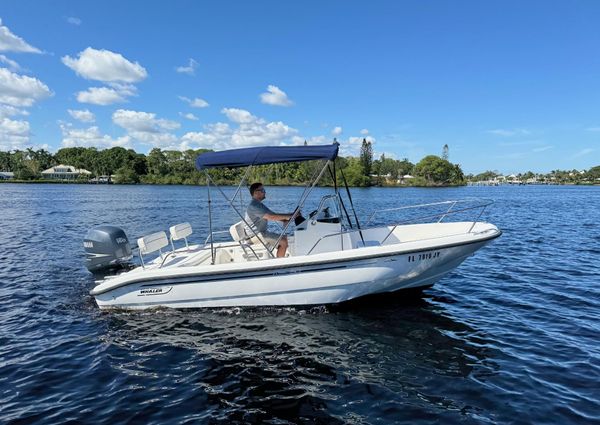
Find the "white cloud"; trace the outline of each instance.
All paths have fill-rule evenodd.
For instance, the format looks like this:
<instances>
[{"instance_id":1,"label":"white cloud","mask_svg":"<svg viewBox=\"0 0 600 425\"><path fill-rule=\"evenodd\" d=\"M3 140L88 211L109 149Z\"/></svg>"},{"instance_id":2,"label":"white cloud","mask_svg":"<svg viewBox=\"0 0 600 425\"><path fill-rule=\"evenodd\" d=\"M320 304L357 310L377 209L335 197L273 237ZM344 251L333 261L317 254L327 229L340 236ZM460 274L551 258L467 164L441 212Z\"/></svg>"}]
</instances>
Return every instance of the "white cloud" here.
<instances>
[{"instance_id":1,"label":"white cloud","mask_svg":"<svg viewBox=\"0 0 600 425\"><path fill-rule=\"evenodd\" d=\"M177 137L169 132L177 129L181 126L178 122L162 119L157 119L156 114L145 112L119 109L113 113L112 118L113 122L126 130L130 137L143 143L155 146L171 146L177 141Z\"/></svg>"},{"instance_id":2,"label":"white cloud","mask_svg":"<svg viewBox=\"0 0 600 425\"><path fill-rule=\"evenodd\" d=\"M282 145L291 140L291 137L297 135L297 130L292 128L281 122L267 122L263 120L259 120L249 124L242 124L234 133L232 137L233 144L240 147L245 146L268 145Z\"/></svg>"},{"instance_id":3,"label":"white cloud","mask_svg":"<svg viewBox=\"0 0 600 425\"><path fill-rule=\"evenodd\" d=\"M360 132L361 135L367 135L369 134L369 130L367 129L362 129Z\"/></svg>"},{"instance_id":4,"label":"white cloud","mask_svg":"<svg viewBox=\"0 0 600 425\"><path fill-rule=\"evenodd\" d=\"M573 154L571 158L573 159L589 155L590 154L595 151L595 149L589 148L585 148Z\"/></svg>"},{"instance_id":5,"label":"white cloud","mask_svg":"<svg viewBox=\"0 0 600 425\"><path fill-rule=\"evenodd\" d=\"M219 150L254 146L281 145L302 145L306 141L310 145L331 143L331 137L327 135L320 135L308 137L299 134L298 130L289 126L282 122L270 122L252 114L247 110L236 108L225 108L220 111L227 117L230 122L217 122L204 125L202 131L185 133L178 141L173 135L161 132L155 133L146 133L145 138L152 143L168 149L176 149L180 150L202 148L207 148ZM368 136L360 137L350 137L345 140L340 141L341 149L341 154L348 156L358 156L364 138L375 144L375 138ZM139 138L139 136L130 131L132 138ZM155 119L152 113L152 117L144 117L150 120ZM149 137L157 134L161 136Z\"/></svg>"},{"instance_id":6,"label":"white cloud","mask_svg":"<svg viewBox=\"0 0 600 425\"><path fill-rule=\"evenodd\" d=\"M26 116L30 113L26 110L18 108L15 107L10 105L0 104L0 118L10 117L18 115L22 115Z\"/></svg>"},{"instance_id":7,"label":"white cloud","mask_svg":"<svg viewBox=\"0 0 600 425\"><path fill-rule=\"evenodd\" d=\"M189 120L196 121L200 119L194 115L195 114L189 113L185 113L185 114L180 112L179 114L180 116Z\"/></svg>"},{"instance_id":8,"label":"white cloud","mask_svg":"<svg viewBox=\"0 0 600 425\"><path fill-rule=\"evenodd\" d=\"M339 126L335 126L331 133L334 136L339 136L341 135L343 131L342 127Z\"/></svg>"},{"instance_id":9,"label":"white cloud","mask_svg":"<svg viewBox=\"0 0 600 425\"><path fill-rule=\"evenodd\" d=\"M375 143L376 139L370 136L363 137L365 136L356 137L354 136L344 140L337 141L340 143L340 155L343 156L355 156L355 157L360 155L360 149L362 145L363 139L365 139L373 144Z\"/></svg>"},{"instance_id":10,"label":"white cloud","mask_svg":"<svg viewBox=\"0 0 600 425\"><path fill-rule=\"evenodd\" d=\"M161 133L139 132L135 131L128 134L133 138L144 144L149 145L166 149L171 149L175 147L178 140L177 136L173 134L169 133Z\"/></svg>"},{"instance_id":11,"label":"white cloud","mask_svg":"<svg viewBox=\"0 0 600 425\"><path fill-rule=\"evenodd\" d=\"M75 17L67 17L66 20L68 23L76 26L80 26L82 22L83 21L79 18Z\"/></svg>"},{"instance_id":12,"label":"white cloud","mask_svg":"<svg viewBox=\"0 0 600 425\"><path fill-rule=\"evenodd\" d=\"M542 140L537 140L533 139L531 140L527 140L507 141L503 141L499 143L498 142L498 146L514 146L518 147L529 146L538 147L545 144L546 143Z\"/></svg>"},{"instance_id":13,"label":"white cloud","mask_svg":"<svg viewBox=\"0 0 600 425\"><path fill-rule=\"evenodd\" d=\"M61 123L60 126L62 133L62 147L74 147L78 146L85 147L89 147L108 148L117 146L126 147L131 147L131 139L129 136L125 136L114 139L108 135L103 135L97 126L93 126L86 129L80 129L74 128L69 124Z\"/></svg>"},{"instance_id":14,"label":"white cloud","mask_svg":"<svg viewBox=\"0 0 600 425\"><path fill-rule=\"evenodd\" d=\"M36 102L52 95L52 93L48 87L38 79L31 77L16 74L5 68L0 68L0 102L11 106L20 107L30 107Z\"/></svg>"},{"instance_id":15,"label":"white cloud","mask_svg":"<svg viewBox=\"0 0 600 425\"><path fill-rule=\"evenodd\" d=\"M108 83L109 87L117 93L122 97L124 98L132 96L137 96L137 87L131 84L117 83L112 82L114 83Z\"/></svg>"},{"instance_id":16,"label":"white cloud","mask_svg":"<svg viewBox=\"0 0 600 425\"><path fill-rule=\"evenodd\" d=\"M235 123L239 124L250 123L257 120L257 118L249 112L245 110L234 108L224 108L220 111L226 115L229 119Z\"/></svg>"},{"instance_id":17,"label":"white cloud","mask_svg":"<svg viewBox=\"0 0 600 425\"><path fill-rule=\"evenodd\" d=\"M183 73L191 76L195 75L195 71L198 65L197 61L193 60L195 59L190 58L189 61L188 66L180 66L176 68L176 72L181 73Z\"/></svg>"},{"instance_id":18,"label":"white cloud","mask_svg":"<svg viewBox=\"0 0 600 425\"><path fill-rule=\"evenodd\" d=\"M42 53L40 50L30 45L21 38L13 34L6 26L2 25L2 21L0 17L0 51L24 52L29 53Z\"/></svg>"},{"instance_id":19,"label":"white cloud","mask_svg":"<svg viewBox=\"0 0 600 425\"><path fill-rule=\"evenodd\" d=\"M306 137L296 136L292 137L292 144L295 145L303 145L305 141L306 141L308 145L331 144L331 138L328 137L323 135L318 135L320 136L315 136L307 138Z\"/></svg>"},{"instance_id":20,"label":"white cloud","mask_svg":"<svg viewBox=\"0 0 600 425\"><path fill-rule=\"evenodd\" d=\"M209 106L209 103L204 100L200 98L197 98L191 99L183 96L179 96L179 99L189 104L189 106L196 108L204 108Z\"/></svg>"},{"instance_id":21,"label":"white cloud","mask_svg":"<svg viewBox=\"0 0 600 425\"><path fill-rule=\"evenodd\" d=\"M30 126L28 121L20 120L14 120L8 117L20 115L26 116L30 113L23 108L32 106L36 102L52 95L52 93L47 86L37 79L30 77L17 74L6 68L0 68L0 150L6 150L23 149L30 144ZM1 55L2 62L8 63L14 68L18 68L17 63L12 64L10 60Z\"/></svg>"},{"instance_id":22,"label":"white cloud","mask_svg":"<svg viewBox=\"0 0 600 425\"><path fill-rule=\"evenodd\" d=\"M18 63L10 59L3 55L0 55L0 62L6 64L11 71L16 72L21 71L21 68Z\"/></svg>"},{"instance_id":23,"label":"white cloud","mask_svg":"<svg viewBox=\"0 0 600 425\"><path fill-rule=\"evenodd\" d=\"M0 151L8 151L18 149L24 149L29 144L30 128L28 121L18 120L12 120L8 118L0 118Z\"/></svg>"},{"instance_id":24,"label":"white cloud","mask_svg":"<svg viewBox=\"0 0 600 425\"><path fill-rule=\"evenodd\" d=\"M529 130L523 129L495 129L491 130L488 130L487 132L498 136L509 137L521 135L527 135L531 134Z\"/></svg>"},{"instance_id":25,"label":"white cloud","mask_svg":"<svg viewBox=\"0 0 600 425\"><path fill-rule=\"evenodd\" d=\"M306 141L310 145L331 143L331 137L326 135L307 137L300 135L297 129L290 127L282 122L269 122L252 114L246 110L235 108L225 108L221 111L232 123L217 122L205 125L202 132L188 132L182 136L176 149L207 148L219 150L244 147L272 145L302 145ZM376 140L371 136L363 137L350 137L345 140L340 141L341 154L348 156L358 156L364 137L373 144Z\"/></svg>"},{"instance_id":26,"label":"white cloud","mask_svg":"<svg viewBox=\"0 0 600 425\"><path fill-rule=\"evenodd\" d=\"M112 119L114 123L129 131L156 132L174 130L180 127L180 124L176 122L163 119L157 119L156 114L152 113L120 109L113 113Z\"/></svg>"},{"instance_id":27,"label":"white cloud","mask_svg":"<svg viewBox=\"0 0 600 425\"><path fill-rule=\"evenodd\" d=\"M205 125L203 132L188 132L181 139L180 148L199 147L217 149L223 149L254 146L295 144L300 144L304 142L304 138L298 136L298 131L281 122L268 122L264 119L258 118L245 110L234 108L224 108L221 112L238 127L233 127L226 123L216 123Z\"/></svg>"},{"instance_id":28,"label":"white cloud","mask_svg":"<svg viewBox=\"0 0 600 425\"><path fill-rule=\"evenodd\" d=\"M551 149L554 147L553 146L547 146L543 146L535 148L532 149L533 152L543 152Z\"/></svg>"},{"instance_id":29,"label":"white cloud","mask_svg":"<svg viewBox=\"0 0 600 425\"><path fill-rule=\"evenodd\" d=\"M222 123L214 123L204 126L206 132L187 132L181 139L181 146L189 147L190 146L194 146L202 148L220 149L224 149L230 146L231 137L233 133L233 131L228 124Z\"/></svg>"},{"instance_id":30,"label":"white cloud","mask_svg":"<svg viewBox=\"0 0 600 425\"><path fill-rule=\"evenodd\" d=\"M286 96L288 95L276 86L270 85L266 88L268 92L260 94L261 101L262 103L271 105L280 106L290 106L294 103Z\"/></svg>"},{"instance_id":31,"label":"white cloud","mask_svg":"<svg viewBox=\"0 0 600 425\"><path fill-rule=\"evenodd\" d=\"M204 108L209 106L209 104L204 100L199 98L195 98L191 101L190 105L191 107L198 108Z\"/></svg>"},{"instance_id":32,"label":"white cloud","mask_svg":"<svg viewBox=\"0 0 600 425\"><path fill-rule=\"evenodd\" d=\"M374 138L371 136L364 137L360 136L361 137L350 137L347 139L348 143L359 145L362 145L363 140L365 140L368 142L375 143L375 138Z\"/></svg>"},{"instance_id":33,"label":"white cloud","mask_svg":"<svg viewBox=\"0 0 600 425\"><path fill-rule=\"evenodd\" d=\"M496 156L496 158L502 159L515 160L519 160L527 158L531 156L531 152L512 152L514 153L510 153Z\"/></svg>"},{"instance_id":34,"label":"white cloud","mask_svg":"<svg viewBox=\"0 0 600 425\"><path fill-rule=\"evenodd\" d=\"M127 101L123 93L121 93L116 90L112 88L104 87L90 87L88 90L79 92L77 94L77 101L81 103L86 103L104 106L116 103L122 103Z\"/></svg>"},{"instance_id":35,"label":"white cloud","mask_svg":"<svg viewBox=\"0 0 600 425\"><path fill-rule=\"evenodd\" d=\"M137 62L133 63L125 58L120 54L107 50L99 50L89 47L80 52L77 59L66 56L62 57L62 61L65 65L73 70L80 76L86 79L107 82L134 83L144 80L147 76L147 71Z\"/></svg>"},{"instance_id":36,"label":"white cloud","mask_svg":"<svg viewBox=\"0 0 600 425\"><path fill-rule=\"evenodd\" d=\"M95 117L93 113L86 109L87 110L74 110L68 109L68 113L75 119L85 123L90 123L95 121Z\"/></svg>"}]
</instances>

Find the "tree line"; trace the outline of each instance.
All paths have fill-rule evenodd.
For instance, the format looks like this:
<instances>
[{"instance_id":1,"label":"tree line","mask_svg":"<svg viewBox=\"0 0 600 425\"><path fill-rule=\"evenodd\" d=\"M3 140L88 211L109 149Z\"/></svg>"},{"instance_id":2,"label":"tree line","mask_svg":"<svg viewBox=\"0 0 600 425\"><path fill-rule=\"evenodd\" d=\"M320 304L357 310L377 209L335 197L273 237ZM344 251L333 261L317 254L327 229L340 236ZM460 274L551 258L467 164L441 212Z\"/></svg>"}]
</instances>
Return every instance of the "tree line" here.
<instances>
[{"instance_id":1,"label":"tree line","mask_svg":"<svg viewBox=\"0 0 600 425\"><path fill-rule=\"evenodd\" d=\"M513 181L525 183L532 182L552 184L600 184L600 165L586 170L553 170L548 173L536 173L529 171L512 176ZM502 178L507 178L497 171L491 171L489 170L475 175L471 174L466 176L467 181L472 182L482 182L497 181Z\"/></svg>"},{"instance_id":2,"label":"tree line","mask_svg":"<svg viewBox=\"0 0 600 425\"><path fill-rule=\"evenodd\" d=\"M92 177L103 176L114 176L113 183L133 184L137 183L152 184L205 184L206 180L204 174L195 169L195 161L197 156L210 151L206 149L190 149L185 151L152 149L147 155L120 147L101 150L93 147L71 147L59 149L54 155L44 149L34 150L30 148L8 152L0 152L0 171L12 171L16 180L25 181L35 181L40 179L42 171L58 164L69 165L91 171ZM363 187L377 185L382 186L399 184L419 186L465 185L465 177L459 165L451 163L446 159L433 155L427 156L415 165L407 159L398 160L381 155L377 160L373 158L372 143L364 139L362 143L359 157L337 157L336 162L337 177L340 183L344 177L349 185ZM250 180L262 180L265 184L278 185L292 185L304 183L312 177L319 166L313 161L296 163L273 164L254 167ZM233 184L239 182L246 170L240 169L209 169L212 180L220 184ZM329 173L324 173L320 185L333 185L333 176ZM87 181L89 176L80 176Z\"/></svg>"}]
</instances>

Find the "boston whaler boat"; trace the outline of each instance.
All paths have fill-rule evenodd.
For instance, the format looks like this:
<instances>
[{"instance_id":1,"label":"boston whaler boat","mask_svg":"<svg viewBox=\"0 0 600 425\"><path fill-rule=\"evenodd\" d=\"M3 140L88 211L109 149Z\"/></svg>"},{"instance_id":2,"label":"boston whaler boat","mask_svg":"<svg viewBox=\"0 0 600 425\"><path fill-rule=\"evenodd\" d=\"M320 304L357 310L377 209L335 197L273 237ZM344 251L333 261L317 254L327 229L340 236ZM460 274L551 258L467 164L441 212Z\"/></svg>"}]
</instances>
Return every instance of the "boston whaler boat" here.
<instances>
[{"instance_id":1,"label":"boston whaler boat","mask_svg":"<svg viewBox=\"0 0 600 425\"><path fill-rule=\"evenodd\" d=\"M187 243L193 228L187 223L173 225L167 232L158 232L137 240L141 266L122 268L120 273L106 276L98 281L91 292L100 308L143 309L157 307L185 308L276 305L283 306L339 303L367 295L430 286L486 244L501 235L501 231L492 224L477 221L491 201L447 201L407 207L393 208L379 212L391 216L396 213L433 208L438 212L390 224L373 226L377 212L361 225L354 209L350 192L347 187L346 201L337 184L335 165L339 144L334 145L258 147L206 153L197 156L196 165L207 177L209 233L205 243L196 245ZM275 258L273 251L259 236L257 243L250 243L255 234L247 234L249 226L235 201L254 165L320 160L325 164L317 169L301 195L296 211L300 211L312 191L328 169L334 181L333 193L322 198L317 209L305 220L297 223L288 238L289 248L285 258ZM122 265L132 258L132 248L124 231L115 226L99 226L89 231L84 241L87 268L92 272ZM211 189L219 191L240 219L229 228L230 241L218 241L212 228ZM212 179L208 169L220 167L247 167L245 174L230 199ZM452 217L461 216L468 212L476 216L475 220L447 221ZM280 232L280 239L292 229L291 219ZM144 261L144 256L154 253L158 255L154 260ZM175 241L185 241L185 247L175 248Z\"/></svg>"}]
</instances>

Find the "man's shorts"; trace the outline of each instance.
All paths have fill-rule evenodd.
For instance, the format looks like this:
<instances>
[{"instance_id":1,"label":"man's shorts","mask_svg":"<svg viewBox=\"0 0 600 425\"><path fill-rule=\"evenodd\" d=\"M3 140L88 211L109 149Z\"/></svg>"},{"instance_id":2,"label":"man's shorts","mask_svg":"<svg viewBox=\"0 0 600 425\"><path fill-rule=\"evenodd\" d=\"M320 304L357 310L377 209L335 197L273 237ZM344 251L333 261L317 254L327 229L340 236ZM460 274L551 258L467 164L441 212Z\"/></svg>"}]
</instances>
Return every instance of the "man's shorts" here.
<instances>
[{"instance_id":1,"label":"man's shorts","mask_svg":"<svg viewBox=\"0 0 600 425\"><path fill-rule=\"evenodd\" d=\"M274 248L276 243L279 238L280 235L272 232L267 231L267 232L260 233L258 234L264 243L270 248ZM250 240L251 243L257 245L262 246L262 244L258 238L257 236L253 236Z\"/></svg>"}]
</instances>

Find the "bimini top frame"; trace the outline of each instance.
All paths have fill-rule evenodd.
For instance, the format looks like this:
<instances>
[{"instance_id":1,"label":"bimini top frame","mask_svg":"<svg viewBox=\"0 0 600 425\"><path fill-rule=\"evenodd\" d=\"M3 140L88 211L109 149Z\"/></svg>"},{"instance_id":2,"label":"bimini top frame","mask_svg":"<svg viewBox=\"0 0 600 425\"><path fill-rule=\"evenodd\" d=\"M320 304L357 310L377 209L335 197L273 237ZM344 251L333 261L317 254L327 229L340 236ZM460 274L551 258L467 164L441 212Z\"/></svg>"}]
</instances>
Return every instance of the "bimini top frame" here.
<instances>
[{"instance_id":1,"label":"bimini top frame","mask_svg":"<svg viewBox=\"0 0 600 425\"><path fill-rule=\"evenodd\" d=\"M216 262L213 239L210 188L211 184L216 187L232 208L249 229L253 228L246 220L243 214L235 207L234 202L244 182L249 175L252 166L279 163L300 162L314 160L326 160L325 166L319 172L315 172L305 189L296 208L296 213L301 209L310 192L318 182L329 165L338 156L339 144L335 141L332 145L276 146L245 148L214 152L210 152L199 155L196 160L196 168L204 172L207 178L208 206L212 263ZM215 183L207 171L212 168L238 168L244 166L248 167L231 200ZM263 240L255 232L255 235L271 256L274 256ZM289 221L285 226L277 242L281 239L289 226Z\"/></svg>"}]
</instances>

